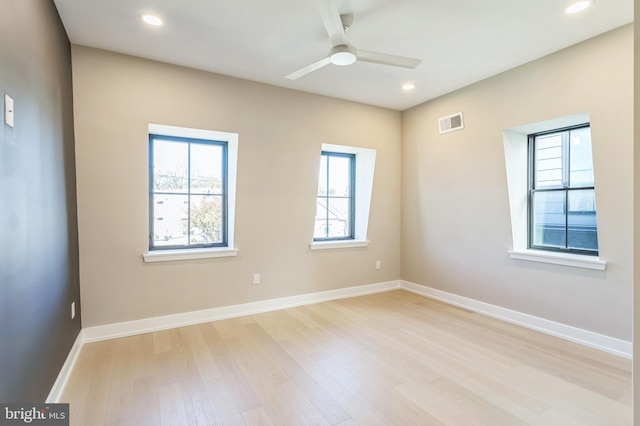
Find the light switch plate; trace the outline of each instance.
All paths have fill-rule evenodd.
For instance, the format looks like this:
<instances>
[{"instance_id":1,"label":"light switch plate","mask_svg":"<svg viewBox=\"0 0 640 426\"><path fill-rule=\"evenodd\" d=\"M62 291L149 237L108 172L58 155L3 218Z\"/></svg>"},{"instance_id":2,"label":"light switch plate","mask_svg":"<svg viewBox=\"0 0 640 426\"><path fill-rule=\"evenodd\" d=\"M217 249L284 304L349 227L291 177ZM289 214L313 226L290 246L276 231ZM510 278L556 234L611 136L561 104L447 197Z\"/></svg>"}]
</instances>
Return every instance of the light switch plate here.
<instances>
[{"instance_id":1,"label":"light switch plate","mask_svg":"<svg viewBox=\"0 0 640 426\"><path fill-rule=\"evenodd\" d=\"M4 115L6 124L12 127L14 126L14 101L9 95L5 94L4 99L5 109L5 113Z\"/></svg>"}]
</instances>

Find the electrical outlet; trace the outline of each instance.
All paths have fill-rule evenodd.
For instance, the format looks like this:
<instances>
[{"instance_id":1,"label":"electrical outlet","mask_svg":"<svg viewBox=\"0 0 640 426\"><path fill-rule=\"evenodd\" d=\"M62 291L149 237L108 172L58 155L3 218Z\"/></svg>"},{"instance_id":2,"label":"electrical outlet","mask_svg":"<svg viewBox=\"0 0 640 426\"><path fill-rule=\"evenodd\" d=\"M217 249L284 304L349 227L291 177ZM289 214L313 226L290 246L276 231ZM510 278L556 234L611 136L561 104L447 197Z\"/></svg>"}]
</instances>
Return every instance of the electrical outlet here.
<instances>
[{"instance_id":1,"label":"electrical outlet","mask_svg":"<svg viewBox=\"0 0 640 426\"><path fill-rule=\"evenodd\" d=\"M72 302L71 305L71 319L75 319L76 314L75 307L75 302Z\"/></svg>"},{"instance_id":2,"label":"electrical outlet","mask_svg":"<svg viewBox=\"0 0 640 426\"><path fill-rule=\"evenodd\" d=\"M376 260L375 266L376 270L377 270L381 269L381 265L382 263L379 259L377 262Z\"/></svg>"},{"instance_id":3,"label":"electrical outlet","mask_svg":"<svg viewBox=\"0 0 640 426\"><path fill-rule=\"evenodd\" d=\"M253 274L253 284L256 285L260 284L261 276L261 274L257 273L255 274Z\"/></svg>"}]
</instances>

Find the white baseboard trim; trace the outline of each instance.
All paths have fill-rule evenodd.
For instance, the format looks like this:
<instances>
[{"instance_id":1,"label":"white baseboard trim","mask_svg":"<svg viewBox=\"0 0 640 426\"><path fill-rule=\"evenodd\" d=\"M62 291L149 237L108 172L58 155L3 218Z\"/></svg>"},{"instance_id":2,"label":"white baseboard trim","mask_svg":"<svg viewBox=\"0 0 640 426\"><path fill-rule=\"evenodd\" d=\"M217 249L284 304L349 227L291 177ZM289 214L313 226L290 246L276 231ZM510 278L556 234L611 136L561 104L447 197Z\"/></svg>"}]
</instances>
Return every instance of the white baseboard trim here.
<instances>
[{"instance_id":1,"label":"white baseboard trim","mask_svg":"<svg viewBox=\"0 0 640 426\"><path fill-rule=\"evenodd\" d=\"M429 298L437 300L511 323L630 359L632 355L632 343L627 341L603 335L530 315L406 281L392 281L326 291L203 310L85 328L80 331L60 372L46 400L47 404L60 402L60 398L75 364L83 344L93 342L220 320L340 299L348 298L401 289Z\"/></svg>"},{"instance_id":2,"label":"white baseboard trim","mask_svg":"<svg viewBox=\"0 0 640 426\"><path fill-rule=\"evenodd\" d=\"M552 321L476 300L428 287L405 281L401 281L401 288L411 292L417 294L463 308L524 327L613 354L632 359L632 342L622 340L575 327Z\"/></svg>"},{"instance_id":3,"label":"white baseboard trim","mask_svg":"<svg viewBox=\"0 0 640 426\"><path fill-rule=\"evenodd\" d=\"M353 297L399 289L402 283L399 280L372 284L313 293L254 302L163 316L99 326L90 327L83 329L84 339L86 343L134 335L231 318L283 309L333 300Z\"/></svg>"},{"instance_id":4,"label":"white baseboard trim","mask_svg":"<svg viewBox=\"0 0 640 426\"><path fill-rule=\"evenodd\" d=\"M46 400L46 403L59 403L63 392L69 377L74 367L84 341L83 330L80 330L70 351Z\"/></svg>"}]
</instances>

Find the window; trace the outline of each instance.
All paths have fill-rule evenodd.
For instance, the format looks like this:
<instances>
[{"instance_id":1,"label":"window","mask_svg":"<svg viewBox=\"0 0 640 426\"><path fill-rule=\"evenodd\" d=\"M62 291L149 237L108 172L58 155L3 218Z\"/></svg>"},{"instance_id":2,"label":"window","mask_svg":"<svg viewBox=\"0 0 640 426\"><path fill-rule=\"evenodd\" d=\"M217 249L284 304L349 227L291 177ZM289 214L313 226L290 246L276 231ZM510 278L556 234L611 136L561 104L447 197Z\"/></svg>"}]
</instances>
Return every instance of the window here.
<instances>
[{"instance_id":1,"label":"window","mask_svg":"<svg viewBox=\"0 0 640 426\"><path fill-rule=\"evenodd\" d=\"M529 248L536 249L594 255L598 255L598 247L593 167L590 130L589 123L556 130L529 134L529 159L528 234Z\"/></svg>"},{"instance_id":2,"label":"window","mask_svg":"<svg viewBox=\"0 0 640 426\"><path fill-rule=\"evenodd\" d=\"M149 134L150 174L150 219L149 250L172 249L185 249L215 247L228 247L228 213L227 142L183 137Z\"/></svg>"},{"instance_id":3,"label":"window","mask_svg":"<svg viewBox=\"0 0 640 426\"><path fill-rule=\"evenodd\" d=\"M341 240L354 239L355 197L355 155L347 153L322 151L319 178L315 224L314 241Z\"/></svg>"},{"instance_id":4,"label":"window","mask_svg":"<svg viewBox=\"0 0 640 426\"><path fill-rule=\"evenodd\" d=\"M376 153L376 149L340 145L323 143L320 152L320 167L318 189L316 196L316 213L314 221L313 240L310 246L311 250L343 249L367 247L369 243L367 235L372 195Z\"/></svg>"}]
</instances>

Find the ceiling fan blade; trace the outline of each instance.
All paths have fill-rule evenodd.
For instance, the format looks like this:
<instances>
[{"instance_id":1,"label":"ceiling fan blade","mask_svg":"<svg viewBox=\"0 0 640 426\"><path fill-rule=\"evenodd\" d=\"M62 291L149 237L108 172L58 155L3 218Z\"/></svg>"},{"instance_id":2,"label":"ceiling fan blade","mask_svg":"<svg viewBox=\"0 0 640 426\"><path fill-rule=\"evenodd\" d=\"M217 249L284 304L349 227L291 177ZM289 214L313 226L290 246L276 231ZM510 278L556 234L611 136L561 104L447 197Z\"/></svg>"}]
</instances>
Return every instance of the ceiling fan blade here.
<instances>
[{"instance_id":1,"label":"ceiling fan blade","mask_svg":"<svg viewBox=\"0 0 640 426\"><path fill-rule=\"evenodd\" d=\"M347 44L345 32L335 0L314 0L319 11L323 23L331 41L333 46Z\"/></svg>"},{"instance_id":2,"label":"ceiling fan blade","mask_svg":"<svg viewBox=\"0 0 640 426\"><path fill-rule=\"evenodd\" d=\"M295 80L303 76L319 69L331 63L331 59L328 57L326 57L301 69L290 74L285 77L291 80Z\"/></svg>"},{"instance_id":3,"label":"ceiling fan blade","mask_svg":"<svg viewBox=\"0 0 640 426\"><path fill-rule=\"evenodd\" d=\"M387 65L408 68L415 68L423 61L420 59L412 58L382 53L363 50L358 50L357 55L358 61Z\"/></svg>"}]
</instances>

